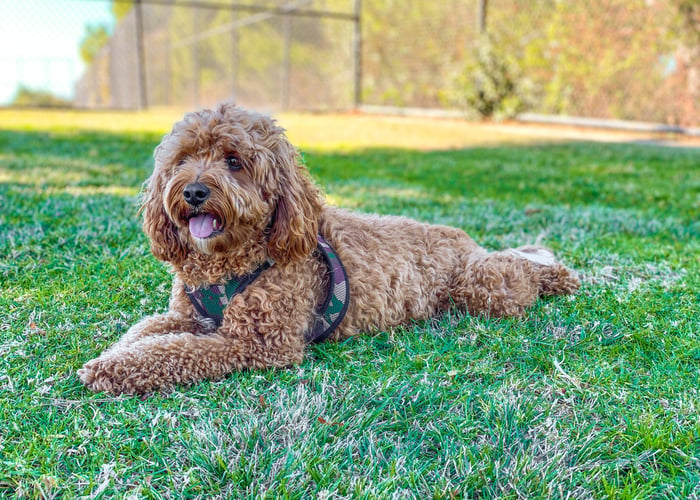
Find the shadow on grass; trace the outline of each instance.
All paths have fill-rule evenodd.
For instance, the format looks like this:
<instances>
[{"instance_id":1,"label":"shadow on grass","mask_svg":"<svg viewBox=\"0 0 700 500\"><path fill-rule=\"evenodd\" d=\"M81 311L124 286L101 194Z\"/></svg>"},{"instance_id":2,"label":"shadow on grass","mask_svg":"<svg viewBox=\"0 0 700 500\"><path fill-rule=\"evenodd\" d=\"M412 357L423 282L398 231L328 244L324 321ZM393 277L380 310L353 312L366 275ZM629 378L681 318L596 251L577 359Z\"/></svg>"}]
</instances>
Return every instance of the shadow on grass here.
<instances>
[{"instance_id":1,"label":"shadow on grass","mask_svg":"<svg viewBox=\"0 0 700 500\"><path fill-rule=\"evenodd\" d=\"M521 244L544 234L554 240L577 238L580 242L598 236L626 234L682 240L699 235L700 203L700 151L636 145L570 142L551 144L508 145L457 150L424 152L402 149L370 149L339 153L307 151L302 155L313 176L326 189L330 203L364 211L405 215L425 221L460 226L490 248ZM129 244L122 235L139 233L135 196L153 168L152 152L161 135L140 133L0 131L0 198L5 206L0 216L0 224L12 228L1 236L0 247L22 246L26 241L39 241L49 249L58 241L70 241L83 235L97 245Z\"/></svg>"},{"instance_id":2,"label":"shadow on grass","mask_svg":"<svg viewBox=\"0 0 700 500\"><path fill-rule=\"evenodd\" d=\"M676 149L628 144L572 143L509 145L458 150L425 152L401 149L367 149L344 153L304 152L304 160L315 177L331 196L347 197L348 192L360 193L352 204L360 205L363 197L374 198L385 193L407 200L428 198L436 202L455 197L478 200L497 200L526 205L536 203L555 205L594 204L622 208L648 207L689 218L698 216L698 207L700 150ZM159 134L120 134L101 132L62 132L0 131L0 182L42 188L100 188L120 195L119 189L137 189L150 173L153 165L152 153L160 138Z\"/></svg>"},{"instance_id":3,"label":"shadow on grass","mask_svg":"<svg viewBox=\"0 0 700 500\"><path fill-rule=\"evenodd\" d=\"M368 199L381 192L383 186L392 186L405 190L407 198L428 196L439 200L447 196L478 200L497 200L520 204L603 205L618 208L652 208L662 212L692 218L697 216L700 179L697 166L700 161L700 150L675 150L666 148L620 144L575 143L547 144L432 152L419 152L408 150L369 150L346 154L309 153L304 156L310 169L331 195L344 190L369 190L376 185L378 193L368 192Z\"/></svg>"},{"instance_id":4,"label":"shadow on grass","mask_svg":"<svg viewBox=\"0 0 700 500\"><path fill-rule=\"evenodd\" d=\"M47 188L56 188L88 186L130 187L137 188L149 174L153 166L152 153L160 138L157 134L115 134L99 132L68 133L64 132L27 132L0 130L0 182Z\"/></svg>"}]
</instances>

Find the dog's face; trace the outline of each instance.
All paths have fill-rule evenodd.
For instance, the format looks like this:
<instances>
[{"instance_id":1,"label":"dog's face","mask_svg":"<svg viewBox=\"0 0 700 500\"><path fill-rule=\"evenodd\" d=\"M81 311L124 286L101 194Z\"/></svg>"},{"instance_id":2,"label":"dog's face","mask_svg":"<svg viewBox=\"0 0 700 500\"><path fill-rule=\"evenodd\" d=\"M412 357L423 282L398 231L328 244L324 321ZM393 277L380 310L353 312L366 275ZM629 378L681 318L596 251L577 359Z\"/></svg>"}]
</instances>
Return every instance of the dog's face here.
<instances>
[{"instance_id":1,"label":"dog's face","mask_svg":"<svg viewBox=\"0 0 700 500\"><path fill-rule=\"evenodd\" d=\"M172 134L164 140L157 154L158 166L164 172L166 180L163 190L163 207L182 239L197 251L208 254L224 251L253 237L270 223L276 198L275 193L279 191L279 173L275 166L273 152L261 144L261 136L268 134L268 130L247 130L238 122L221 121L221 117L200 115L194 124L192 118L178 124Z\"/></svg>"},{"instance_id":2,"label":"dog's face","mask_svg":"<svg viewBox=\"0 0 700 500\"><path fill-rule=\"evenodd\" d=\"M216 110L187 114L163 140L156 150L156 167L146 186L144 200L144 229L151 239L153 253L160 259L177 263L185 259L192 252L203 254L224 254L239 250L248 242L264 241L269 256L278 261L286 262L308 255L315 246L317 227L322 198L303 166L298 165L296 152L273 119L230 105L223 105Z\"/></svg>"}]
</instances>

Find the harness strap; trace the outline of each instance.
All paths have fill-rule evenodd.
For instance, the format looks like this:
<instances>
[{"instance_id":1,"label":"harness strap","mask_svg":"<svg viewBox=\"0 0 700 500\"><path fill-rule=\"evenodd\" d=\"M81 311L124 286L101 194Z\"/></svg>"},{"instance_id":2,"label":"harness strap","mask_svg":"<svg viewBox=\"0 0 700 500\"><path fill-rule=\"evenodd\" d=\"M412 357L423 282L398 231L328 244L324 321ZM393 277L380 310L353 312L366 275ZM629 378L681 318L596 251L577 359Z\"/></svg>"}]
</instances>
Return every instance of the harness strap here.
<instances>
[{"instance_id":1,"label":"harness strap","mask_svg":"<svg viewBox=\"0 0 700 500\"><path fill-rule=\"evenodd\" d=\"M197 288L192 291L186 286L185 290L196 310L203 316L214 320L217 326L220 326L223 320L223 313L225 309L235 296L239 294L265 270L269 268L274 264L274 260L268 260L251 273L247 275L239 276L234 276L227 282L223 284L215 284L208 287Z\"/></svg>"},{"instance_id":2,"label":"harness strap","mask_svg":"<svg viewBox=\"0 0 700 500\"><path fill-rule=\"evenodd\" d=\"M328 338L332 332L340 323L346 314L349 302L349 282L343 265L331 246L322 236L318 234L317 238L318 244L317 248L329 270L329 280L325 299L321 306L315 311L313 323L303 339L308 343L318 343ZM234 276L228 282L195 289L191 291L185 286L185 291L199 314L214 320L218 327L222 324L225 309L235 296L239 294L265 270L273 265L275 261L269 260L256 269L253 273L242 276Z\"/></svg>"},{"instance_id":3,"label":"harness strap","mask_svg":"<svg viewBox=\"0 0 700 500\"><path fill-rule=\"evenodd\" d=\"M349 282L343 265L331 246L322 236L318 235L318 248L329 270L329 282L325 300L322 306L317 310L313 325L305 336L305 342L310 343L318 343L328 338L332 332L340 323L346 314L349 302Z\"/></svg>"}]
</instances>

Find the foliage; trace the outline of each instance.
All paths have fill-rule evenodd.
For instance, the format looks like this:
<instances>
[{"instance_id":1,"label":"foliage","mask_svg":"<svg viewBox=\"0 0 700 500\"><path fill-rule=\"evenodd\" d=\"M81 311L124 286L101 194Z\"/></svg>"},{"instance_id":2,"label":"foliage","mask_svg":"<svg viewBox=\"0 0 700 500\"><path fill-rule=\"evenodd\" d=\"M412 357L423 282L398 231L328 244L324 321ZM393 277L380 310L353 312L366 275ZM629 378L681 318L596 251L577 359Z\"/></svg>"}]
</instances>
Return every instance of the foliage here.
<instances>
[{"instance_id":1,"label":"foliage","mask_svg":"<svg viewBox=\"0 0 700 500\"><path fill-rule=\"evenodd\" d=\"M109 41L111 36L108 28L104 25L87 25L85 34L79 45L79 51L81 59L87 64L89 64L93 62L101 50Z\"/></svg>"},{"instance_id":2,"label":"foliage","mask_svg":"<svg viewBox=\"0 0 700 500\"><path fill-rule=\"evenodd\" d=\"M473 9L475 2L465 2L461 0L443 0L439 2L429 2L418 0L408 0L401 2L393 0L372 0L363 2L362 20L363 70L363 90L364 102L371 104L385 104L401 106L417 106L434 107L439 104L450 82L452 68L460 66L472 41L476 37L474 31L475 23Z\"/></svg>"},{"instance_id":3,"label":"foliage","mask_svg":"<svg viewBox=\"0 0 700 500\"><path fill-rule=\"evenodd\" d=\"M114 17L117 22L121 21L133 8L133 3L122 1L116 1L112 3L112 13Z\"/></svg>"},{"instance_id":4,"label":"foliage","mask_svg":"<svg viewBox=\"0 0 700 500\"><path fill-rule=\"evenodd\" d=\"M589 2L552 2L548 0L508 6L505 2L490 3L487 39L476 43L455 83L456 93L466 107L474 109L483 116L491 116L501 107L513 114L525 110L534 110L545 113L630 119L644 117L648 120L664 122L675 113L672 104L682 95L668 76L668 57L675 49L673 40L677 40L670 10L661 2L646 2L642 0L596 0ZM685 117L679 117L674 121L684 121Z\"/></svg>"},{"instance_id":5,"label":"foliage","mask_svg":"<svg viewBox=\"0 0 700 500\"><path fill-rule=\"evenodd\" d=\"M11 106L24 107L55 108L65 108L72 107L72 101L58 96L48 91L33 89L20 84L10 104Z\"/></svg>"},{"instance_id":6,"label":"foliage","mask_svg":"<svg viewBox=\"0 0 700 500\"><path fill-rule=\"evenodd\" d=\"M673 0L673 2L680 18L680 24L685 36L691 43L700 44L700 0Z\"/></svg>"},{"instance_id":7,"label":"foliage","mask_svg":"<svg viewBox=\"0 0 700 500\"><path fill-rule=\"evenodd\" d=\"M533 99L533 84L525 75L520 65L520 60L517 54L496 41L494 36L486 34L475 44L475 56L466 63L463 70L458 76L455 83L456 89L453 93L452 101L461 107L474 111L482 118L511 118L531 107Z\"/></svg>"},{"instance_id":8,"label":"foliage","mask_svg":"<svg viewBox=\"0 0 700 500\"><path fill-rule=\"evenodd\" d=\"M289 85L292 105L319 107L319 101L331 106L341 100L345 103L350 92L349 57L342 55L341 44L349 43L352 26L345 21L339 30L337 21L281 15L231 8L223 3L220 8L195 7L175 3L149 6L144 11L144 35L148 82L148 96L151 105L182 105L190 101L197 106L214 104L226 99L242 100L250 104L261 102L269 107L270 98L280 103L283 85ZM121 57L125 48L133 46L134 16L126 16L124 10L116 11L116 3L114 11L118 24L109 43L116 50L106 53L90 67L80 83L78 101L88 103L109 100L96 98L104 91L120 96L126 107L130 96L124 96L123 88L131 88L131 74L122 73L99 77L89 73L105 72L110 66L110 58ZM348 3L343 0L328 0L325 7L332 11ZM289 55L289 76L282 72L285 54ZM289 27L289 47L286 53L285 25ZM275 2L267 2L270 8L279 7Z\"/></svg>"},{"instance_id":9,"label":"foliage","mask_svg":"<svg viewBox=\"0 0 700 500\"><path fill-rule=\"evenodd\" d=\"M0 497L15 498L553 498L697 498L700 494L700 396L696 379L700 365L700 320L697 315L700 280L700 151L638 144L544 143L455 122L352 116L285 116L282 122L306 149L304 159L333 202L359 210L399 214L462 228L492 250L537 241L550 246L583 276L583 288L577 296L542 299L523 319L497 320L454 313L384 332L372 332L349 341L312 346L303 365L287 370L249 371L142 399L91 394L76 380L76 369L115 340L141 316L166 309L170 282L166 267L151 257L136 214L139 185L151 170L151 154L165 126L119 133L110 129L159 122L142 115L56 114L60 125L48 126L34 114L2 114L0 137L0 280ZM472 138L456 150L417 151L448 135ZM300 130L346 145L343 151L315 148ZM396 138L403 144L411 133L407 148L385 147ZM100 131L84 129L78 122L98 123Z\"/></svg>"},{"instance_id":10,"label":"foliage","mask_svg":"<svg viewBox=\"0 0 700 500\"><path fill-rule=\"evenodd\" d=\"M476 32L475 3L456 0L429 2L422 0L366 0L362 12L362 95L364 103L417 107L459 106L482 116L508 117L523 111L664 122L694 127L700 115L699 0L650 1L646 0L594 0L587 2L544 0L489 0L486 36ZM351 45L353 27L350 21L284 16L233 10L224 2L221 9L197 8L179 2L149 5L144 14L149 99L153 105L210 105L228 98L267 108L279 106L289 83L289 105L300 108L347 107L351 102L353 75ZM113 102L103 92L127 100L133 79L127 72L107 75L107 60L93 64L80 85L80 94L88 89L100 98L84 99L85 103ZM132 4L116 1L112 11L123 29L116 36L128 37L135 17L125 15ZM88 60L103 46L105 32L93 26L83 42ZM321 11L352 12L351 0L324 0ZM290 65L285 66L285 32L291 24ZM115 47L132 47L134 41L123 39ZM279 6L278 1L255 5ZM119 57L120 50L104 57Z\"/></svg>"},{"instance_id":11,"label":"foliage","mask_svg":"<svg viewBox=\"0 0 700 500\"><path fill-rule=\"evenodd\" d=\"M543 111L564 114L634 119L641 114L651 121L666 122L668 109L659 105L662 95L665 70L662 57L673 50L663 32L670 22L669 10L660 2L649 3L642 0L596 0L589 2L557 2L546 31L552 72L546 77ZM603 11L607 12L605 16L598 15Z\"/></svg>"},{"instance_id":12,"label":"foliage","mask_svg":"<svg viewBox=\"0 0 700 500\"><path fill-rule=\"evenodd\" d=\"M525 110L543 113L664 122L683 125L697 125L700 106L698 33L700 5L697 0L675 0L668 2L637 0L595 0L588 2L544 0L492 0L488 2L487 35L475 33L474 2L425 2L410 0L399 4L390 0L373 0L365 3L363 14L364 74L364 95L367 103L430 107L454 105L483 116L509 116Z\"/></svg>"}]
</instances>

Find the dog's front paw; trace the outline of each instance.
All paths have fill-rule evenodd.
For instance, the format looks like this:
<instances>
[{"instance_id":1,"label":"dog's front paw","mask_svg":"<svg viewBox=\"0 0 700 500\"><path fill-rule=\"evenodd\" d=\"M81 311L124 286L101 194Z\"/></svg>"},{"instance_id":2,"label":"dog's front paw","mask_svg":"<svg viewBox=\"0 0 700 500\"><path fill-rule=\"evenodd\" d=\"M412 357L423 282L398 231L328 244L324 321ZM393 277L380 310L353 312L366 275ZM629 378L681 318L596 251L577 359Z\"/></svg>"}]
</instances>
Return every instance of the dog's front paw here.
<instances>
[{"instance_id":1,"label":"dog's front paw","mask_svg":"<svg viewBox=\"0 0 700 500\"><path fill-rule=\"evenodd\" d=\"M99 357L87 362L77 373L81 381L91 390L95 392L106 392L114 395L118 395L123 393L130 394L142 394L150 391L142 384L137 384L138 377L134 377L135 374L129 368L119 357L108 356L106 357Z\"/></svg>"}]
</instances>

